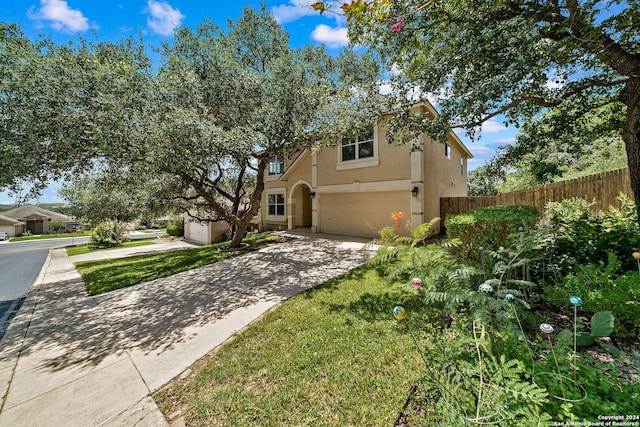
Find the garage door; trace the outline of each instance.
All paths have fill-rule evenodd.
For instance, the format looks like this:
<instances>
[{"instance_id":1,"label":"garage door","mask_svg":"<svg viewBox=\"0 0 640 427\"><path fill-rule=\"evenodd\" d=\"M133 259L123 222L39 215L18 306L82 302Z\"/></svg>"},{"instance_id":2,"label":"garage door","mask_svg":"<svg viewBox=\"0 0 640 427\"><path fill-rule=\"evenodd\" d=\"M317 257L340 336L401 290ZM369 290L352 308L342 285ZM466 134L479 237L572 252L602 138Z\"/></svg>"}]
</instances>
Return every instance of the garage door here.
<instances>
[{"instance_id":1,"label":"garage door","mask_svg":"<svg viewBox=\"0 0 640 427\"><path fill-rule=\"evenodd\" d=\"M15 236L15 227L14 225L10 225L6 226L0 225L0 232L5 232L11 236Z\"/></svg>"},{"instance_id":2,"label":"garage door","mask_svg":"<svg viewBox=\"0 0 640 427\"><path fill-rule=\"evenodd\" d=\"M206 224L202 225L197 222L189 222L189 234L186 238L195 242L205 244L209 244L208 237L208 225Z\"/></svg>"},{"instance_id":3,"label":"garage door","mask_svg":"<svg viewBox=\"0 0 640 427\"><path fill-rule=\"evenodd\" d=\"M392 192L348 193L322 193L319 198L319 224L320 232L334 234L368 237L379 237L379 230L387 226L396 224L391 217L392 212L404 212L410 218L410 201L411 193L407 191L394 191Z\"/></svg>"}]
</instances>

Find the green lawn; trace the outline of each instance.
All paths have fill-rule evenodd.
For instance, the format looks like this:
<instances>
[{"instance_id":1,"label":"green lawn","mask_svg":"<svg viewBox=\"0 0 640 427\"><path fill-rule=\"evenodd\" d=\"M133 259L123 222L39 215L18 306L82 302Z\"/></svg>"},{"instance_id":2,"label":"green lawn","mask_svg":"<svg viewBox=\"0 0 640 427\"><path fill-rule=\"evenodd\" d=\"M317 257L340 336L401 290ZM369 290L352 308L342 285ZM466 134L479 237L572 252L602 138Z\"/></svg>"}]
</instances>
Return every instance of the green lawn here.
<instances>
[{"instance_id":1,"label":"green lawn","mask_svg":"<svg viewBox=\"0 0 640 427\"><path fill-rule=\"evenodd\" d=\"M393 319L392 308L401 301L401 285L390 286L375 269L363 267L288 300L232 340L198 362L189 378L176 380L152 396L166 417L179 412L189 426L392 426L408 396L409 390L421 372L421 359L404 324Z\"/></svg>"},{"instance_id":2,"label":"green lawn","mask_svg":"<svg viewBox=\"0 0 640 427\"><path fill-rule=\"evenodd\" d=\"M143 282L165 277L181 272L223 260L238 255L238 251L219 251L220 247L229 243L228 242L218 244L194 248L170 251L156 254L135 256L123 258L76 262L75 266L84 279L88 295L94 295L134 285ZM261 246L276 241L279 237L264 233L243 240L254 247Z\"/></svg>"},{"instance_id":3,"label":"green lawn","mask_svg":"<svg viewBox=\"0 0 640 427\"><path fill-rule=\"evenodd\" d=\"M65 248L67 252L68 256L73 256L85 254L99 251L120 249L134 247L142 246L153 245L156 238L145 238L143 239L137 239L132 241L128 241L119 246L110 248L90 249L88 244L84 244L69 246Z\"/></svg>"},{"instance_id":4,"label":"green lawn","mask_svg":"<svg viewBox=\"0 0 640 427\"><path fill-rule=\"evenodd\" d=\"M10 239L11 242L25 241L30 240L38 240L60 238L72 238L77 237L90 236L92 232L84 232L82 233L68 233L48 234L31 236L15 237Z\"/></svg>"}]
</instances>

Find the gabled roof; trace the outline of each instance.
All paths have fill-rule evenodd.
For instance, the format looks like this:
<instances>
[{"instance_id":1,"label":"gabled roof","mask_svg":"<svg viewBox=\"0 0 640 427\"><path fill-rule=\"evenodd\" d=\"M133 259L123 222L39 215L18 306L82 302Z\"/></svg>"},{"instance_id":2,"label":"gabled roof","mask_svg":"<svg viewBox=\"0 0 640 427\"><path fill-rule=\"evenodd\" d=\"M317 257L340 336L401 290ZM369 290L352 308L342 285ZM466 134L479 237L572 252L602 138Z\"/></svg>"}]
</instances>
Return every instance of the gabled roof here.
<instances>
[{"instance_id":1,"label":"gabled roof","mask_svg":"<svg viewBox=\"0 0 640 427\"><path fill-rule=\"evenodd\" d=\"M48 219L60 221L65 222L73 222L74 220L68 216L32 205L28 204L2 213L4 216L18 220L34 216L39 217L43 219Z\"/></svg>"},{"instance_id":2,"label":"gabled roof","mask_svg":"<svg viewBox=\"0 0 640 427\"><path fill-rule=\"evenodd\" d=\"M304 149L306 150L301 151L286 169L284 173L281 175L280 180L284 180L288 179L290 172L291 171L296 168L298 164L299 164L311 154L311 151L308 149Z\"/></svg>"},{"instance_id":3,"label":"gabled roof","mask_svg":"<svg viewBox=\"0 0 640 427\"><path fill-rule=\"evenodd\" d=\"M467 158L473 158L472 154L466 146L460 139L453 131L447 131L447 138L449 142L457 146ZM433 105L427 100L426 100L414 105L414 107L420 107L424 108L430 117L434 118L438 116L439 114Z\"/></svg>"},{"instance_id":4,"label":"gabled roof","mask_svg":"<svg viewBox=\"0 0 640 427\"><path fill-rule=\"evenodd\" d=\"M24 223L13 218L8 217L3 215L0 215L0 223L8 223L12 225L24 225Z\"/></svg>"}]
</instances>

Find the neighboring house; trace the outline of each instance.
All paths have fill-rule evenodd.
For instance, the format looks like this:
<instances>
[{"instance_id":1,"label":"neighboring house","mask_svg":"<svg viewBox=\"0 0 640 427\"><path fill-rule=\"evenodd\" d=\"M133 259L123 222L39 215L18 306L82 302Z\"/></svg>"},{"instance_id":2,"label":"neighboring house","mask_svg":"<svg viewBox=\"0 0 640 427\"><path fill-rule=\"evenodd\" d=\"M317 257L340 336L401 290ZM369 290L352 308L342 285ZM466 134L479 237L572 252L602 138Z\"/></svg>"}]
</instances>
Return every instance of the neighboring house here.
<instances>
[{"instance_id":1,"label":"neighboring house","mask_svg":"<svg viewBox=\"0 0 640 427\"><path fill-rule=\"evenodd\" d=\"M57 230L50 230L49 225L51 221L58 221L62 222L62 227L65 231L69 231L77 224L74 219L62 214L31 205L24 205L19 207L2 213L3 216L8 217L21 222L25 224L23 232L27 230L34 234L45 234L50 232L54 232Z\"/></svg>"},{"instance_id":2,"label":"neighboring house","mask_svg":"<svg viewBox=\"0 0 640 427\"><path fill-rule=\"evenodd\" d=\"M382 228L394 224L390 214L403 211L413 227L440 216L440 197L467 196L467 160L473 156L453 131L448 134L446 143L435 142L426 134L421 135L417 142L403 145L388 144L382 120L373 127L370 134L353 141L342 141L339 146L315 151L305 150L289 161L277 158L272 160L265 178L265 189L262 196L260 221L261 229L285 229L306 228L313 232L368 237L376 237ZM431 104L423 103L414 107L416 111L434 118L437 113Z\"/></svg>"},{"instance_id":3,"label":"neighboring house","mask_svg":"<svg viewBox=\"0 0 640 427\"><path fill-rule=\"evenodd\" d=\"M13 237L23 234L23 229L24 223L15 219L7 217L3 215L0 215L0 232L6 232L9 236Z\"/></svg>"}]
</instances>

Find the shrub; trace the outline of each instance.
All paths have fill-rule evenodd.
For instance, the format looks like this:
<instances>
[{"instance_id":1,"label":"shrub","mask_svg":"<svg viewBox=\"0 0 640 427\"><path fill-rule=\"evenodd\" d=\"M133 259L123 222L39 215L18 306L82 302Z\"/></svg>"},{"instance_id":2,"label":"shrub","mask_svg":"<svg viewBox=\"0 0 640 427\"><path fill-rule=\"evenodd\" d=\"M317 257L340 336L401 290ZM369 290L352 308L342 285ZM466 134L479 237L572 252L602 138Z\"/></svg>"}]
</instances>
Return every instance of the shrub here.
<instances>
[{"instance_id":1,"label":"shrub","mask_svg":"<svg viewBox=\"0 0 640 427\"><path fill-rule=\"evenodd\" d=\"M586 219L589 217L590 209L594 203L578 197L575 197L570 199L566 199L559 202L554 202L550 201L545 204L544 222L557 226L564 225L580 220Z\"/></svg>"},{"instance_id":2,"label":"shrub","mask_svg":"<svg viewBox=\"0 0 640 427\"><path fill-rule=\"evenodd\" d=\"M545 290L547 301L557 306L567 306L569 297L573 295L581 296L583 303L580 310L590 313L601 311L610 311L616 320L614 332L617 336L633 338L640 334L640 289L637 285L640 281L640 276L635 271L622 275L615 274L619 269L620 263L614 253L610 251L607 263L593 264L578 267L575 272L567 275L563 280L560 287L550 286Z\"/></svg>"},{"instance_id":3,"label":"shrub","mask_svg":"<svg viewBox=\"0 0 640 427\"><path fill-rule=\"evenodd\" d=\"M622 205L620 209L612 207L602 213L600 217L592 217L587 214L576 216L557 217L550 225L549 233L552 238L549 250L550 254L557 262L563 275L570 273L580 265L590 264L595 260L606 260L608 252L613 252L621 262L620 271L628 271L637 269L636 260L630 255L640 248L640 228L637 221L637 215L634 202L624 195L620 195L619 199Z\"/></svg>"},{"instance_id":4,"label":"shrub","mask_svg":"<svg viewBox=\"0 0 640 427\"><path fill-rule=\"evenodd\" d=\"M113 223L101 223L94 228L89 240L89 247L93 249L115 247L121 245L125 239L123 237L124 227L115 222Z\"/></svg>"},{"instance_id":5,"label":"shrub","mask_svg":"<svg viewBox=\"0 0 640 427\"><path fill-rule=\"evenodd\" d=\"M469 258L473 250L482 247L495 249L509 245L517 239L518 231L528 230L534 227L537 221L538 213L536 206L493 206L473 210L463 214L447 216L445 223L448 237L454 239L459 239L462 244L458 247L456 254L465 258ZM480 260L470 257L477 262Z\"/></svg>"},{"instance_id":6,"label":"shrub","mask_svg":"<svg viewBox=\"0 0 640 427\"><path fill-rule=\"evenodd\" d=\"M182 225L176 224L172 224L167 226L166 232L171 236L178 237L184 236L184 229Z\"/></svg>"}]
</instances>

